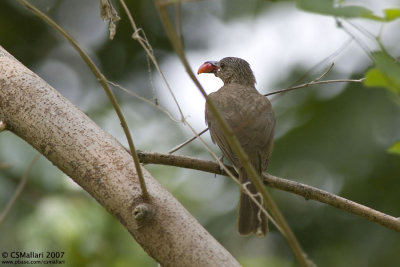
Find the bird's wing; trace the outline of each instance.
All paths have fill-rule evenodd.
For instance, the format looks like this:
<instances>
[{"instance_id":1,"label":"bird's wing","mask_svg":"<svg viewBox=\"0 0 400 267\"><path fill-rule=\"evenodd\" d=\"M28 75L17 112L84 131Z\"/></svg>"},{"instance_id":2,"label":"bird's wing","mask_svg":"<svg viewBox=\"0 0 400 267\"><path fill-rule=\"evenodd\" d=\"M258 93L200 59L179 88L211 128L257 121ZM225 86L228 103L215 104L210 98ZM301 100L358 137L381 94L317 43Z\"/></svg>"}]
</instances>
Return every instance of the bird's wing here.
<instances>
[{"instance_id":1,"label":"bird's wing","mask_svg":"<svg viewBox=\"0 0 400 267\"><path fill-rule=\"evenodd\" d=\"M266 97L258 93L255 89L235 84L223 86L220 90L209 95L207 102L212 101L228 124L256 169L261 172L266 169L268 161L272 148L273 131L275 124L274 116L270 102ZM210 129L210 133L213 141L219 146L223 153L235 166L239 165L238 157L233 153L227 139L223 134L222 129L209 109L206 106L206 121Z\"/></svg>"}]
</instances>

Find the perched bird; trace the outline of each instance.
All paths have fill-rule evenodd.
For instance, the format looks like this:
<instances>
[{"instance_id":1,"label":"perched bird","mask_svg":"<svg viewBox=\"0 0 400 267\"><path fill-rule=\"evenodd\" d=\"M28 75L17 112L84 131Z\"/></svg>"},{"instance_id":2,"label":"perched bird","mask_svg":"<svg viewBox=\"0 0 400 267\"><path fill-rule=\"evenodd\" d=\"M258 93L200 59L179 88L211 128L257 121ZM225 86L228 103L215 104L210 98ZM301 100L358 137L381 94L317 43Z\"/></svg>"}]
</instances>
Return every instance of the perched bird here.
<instances>
[{"instance_id":1,"label":"perched bird","mask_svg":"<svg viewBox=\"0 0 400 267\"><path fill-rule=\"evenodd\" d=\"M262 172L266 170L272 150L275 121L274 115L270 101L256 90L255 85L256 81L253 73L249 65L245 60L234 57L226 57L218 62L214 61L208 61L201 65L197 74L206 73L212 73L223 81L224 85L217 91L208 95L206 100L205 117L209 128L212 141L218 145L224 156L230 160L239 174L239 181L243 184L247 183L247 188L263 206L261 196L251 182L249 176L240 162L238 157L233 151L218 122L209 107L209 102L211 101L225 120L236 137L254 168L261 176ZM265 236L268 231L268 224L267 217L261 211L257 204L253 202L249 196L241 191L238 212L238 230L240 234L245 235L254 233L258 236Z\"/></svg>"}]
</instances>

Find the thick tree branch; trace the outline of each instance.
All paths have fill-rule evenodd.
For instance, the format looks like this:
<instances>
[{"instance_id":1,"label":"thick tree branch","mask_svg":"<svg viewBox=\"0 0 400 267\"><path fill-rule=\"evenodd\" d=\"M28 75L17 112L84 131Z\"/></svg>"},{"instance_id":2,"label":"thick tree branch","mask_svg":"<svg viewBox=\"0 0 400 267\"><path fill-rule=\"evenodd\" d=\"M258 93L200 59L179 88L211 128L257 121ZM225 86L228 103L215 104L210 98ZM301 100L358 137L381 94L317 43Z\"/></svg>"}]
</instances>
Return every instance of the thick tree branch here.
<instances>
[{"instance_id":1,"label":"thick tree branch","mask_svg":"<svg viewBox=\"0 0 400 267\"><path fill-rule=\"evenodd\" d=\"M306 199L310 199L318 201L359 216L372 222L374 222L393 230L400 232L400 219L386 214L352 201L317 188L268 174L263 174L264 184L270 187L275 188L296 194L302 196ZM149 163L167 165L194 169L221 175L226 175L226 172L220 168L219 164L213 161L203 160L195 158L168 154L154 153L138 152L139 159L143 163ZM232 173L236 174L236 173L232 166L226 166Z\"/></svg>"},{"instance_id":2,"label":"thick tree branch","mask_svg":"<svg viewBox=\"0 0 400 267\"><path fill-rule=\"evenodd\" d=\"M164 266L239 266L239 264L158 182L143 168L143 173L150 198L143 202L138 176L130 155L120 143L101 129L88 117L39 77L21 64L0 46L0 120L6 123L7 129L17 135L30 144L90 194L123 224L145 251Z\"/></svg>"}]
</instances>

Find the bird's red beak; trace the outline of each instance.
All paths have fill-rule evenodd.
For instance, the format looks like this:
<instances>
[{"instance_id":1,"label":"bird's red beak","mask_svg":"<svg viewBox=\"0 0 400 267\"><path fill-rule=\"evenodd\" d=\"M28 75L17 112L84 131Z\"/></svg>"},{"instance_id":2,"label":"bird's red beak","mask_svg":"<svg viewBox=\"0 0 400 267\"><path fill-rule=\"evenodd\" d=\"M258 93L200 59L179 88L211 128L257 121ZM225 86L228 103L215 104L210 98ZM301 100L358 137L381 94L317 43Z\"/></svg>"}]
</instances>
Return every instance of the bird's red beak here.
<instances>
[{"instance_id":1,"label":"bird's red beak","mask_svg":"<svg viewBox=\"0 0 400 267\"><path fill-rule=\"evenodd\" d=\"M207 61L201 65L198 70L198 73L196 74L207 73L215 73L218 69L218 62L216 61Z\"/></svg>"}]
</instances>

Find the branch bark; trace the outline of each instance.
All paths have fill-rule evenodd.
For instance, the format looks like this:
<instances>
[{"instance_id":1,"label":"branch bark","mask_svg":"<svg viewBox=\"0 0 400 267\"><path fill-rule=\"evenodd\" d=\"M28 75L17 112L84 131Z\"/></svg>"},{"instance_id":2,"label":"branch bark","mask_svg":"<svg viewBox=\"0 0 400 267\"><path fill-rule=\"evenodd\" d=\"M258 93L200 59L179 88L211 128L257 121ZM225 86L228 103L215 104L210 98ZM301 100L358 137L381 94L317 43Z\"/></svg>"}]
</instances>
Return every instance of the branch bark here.
<instances>
[{"instance_id":1,"label":"branch bark","mask_svg":"<svg viewBox=\"0 0 400 267\"><path fill-rule=\"evenodd\" d=\"M39 77L21 64L0 46L0 121L4 121L8 129L30 144L76 182L121 222L146 252L164 266L241 266L163 187L143 168L143 173L150 197L146 202L142 197L136 169L129 154L119 142L101 129L89 118Z\"/></svg>"},{"instance_id":2,"label":"branch bark","mask_svg":"<svg viewBox=\"0 0 400 267\"><path fill-rule=\"evenodd\" d=\"M297 182L278 177L268 174L263 174L263 180L264 184L270 187L275 188L296 194L302 196L307 200L312 199L332 206L337 208L359 216L372 222L374 222L400 233L400 219L381 212L360 204L342 197L335 195L323 190ZM205 160L184 156L180 156L168 154L154 153L138 152L139 159L143 163L149 163L158 164L181 167L199 170L216 174L227 175L227 173L221 168L217 162ZM226 166L229 171L237 176L236 172L232 166Z\"/></svg>"}]
</instances>

